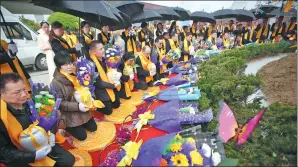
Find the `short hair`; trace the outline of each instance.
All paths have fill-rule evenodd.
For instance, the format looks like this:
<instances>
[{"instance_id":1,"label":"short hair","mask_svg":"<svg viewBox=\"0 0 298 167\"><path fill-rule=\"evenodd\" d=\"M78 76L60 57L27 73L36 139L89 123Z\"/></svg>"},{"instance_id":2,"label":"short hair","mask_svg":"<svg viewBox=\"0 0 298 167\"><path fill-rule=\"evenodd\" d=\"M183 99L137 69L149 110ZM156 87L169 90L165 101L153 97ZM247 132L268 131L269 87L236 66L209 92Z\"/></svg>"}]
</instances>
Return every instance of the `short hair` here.
<instances>
[{"instance_id":1,"label":"short hair","mask_svg":"<svg viewBox=\"0 0 298 167\"><path fill-rule=\"evenodd\" d=\"M125 53L122 58L125 62L126 61L130 59L134 59L136 57L130 52L126 53Z\"/></svg>"},{"instance_id":2,"label":"short hair","mask_svg":"<svg viewBox=\"0 0 298 167\"><path fill-rule=\"evenodd\" d=\"M155 39L155 43L157 43L161 40L162 40L164 39L160 36Z\"/></svg>"},{"instance_id":3,"label":"short hair","mask_svg":"<svg viewBox=\"0 0 298 167\"><path fill-rule=\"evenodd\" d=\"M230 20L228 21L234 23L234 21L232 20Z\"/></svg>"},{"instance_id":4,"label":"short hair","mask_svg":"<svg viewBox=\"0 0 298 167\"><path fill-rule=\"evenodd\" d=\"M188 28L188 26L183 26L183 30L184 29Z\"/></svg>"},{"instance_id":5,"label":"short hair","mask_svg":"<svg viewBox=\"0 0 298 167\"><path fill-rule=\"evenodd\" d=\"M94 50L98 44L102 44L100 41L96 40L95 40L91 42L90 45L90 50Z\"/></svg>"},{"instance_id":6,"label":"short hair","mask_svg":"<svg viewBox=\"0 0 298 167\"><path fill-rule=\"evenodd\" d=\"M58 21L54 21L51 25L52 29L56 29L64 27L63 26L63 24Z\"/></svg>"},{"instance_id":7,"label":"short hair","mask_svg":"<svg viewBox=\"0 0 298 167\"><path fill-rule=\"evenodd\" d=\"M163 36L168 35L169 35L169 32L165 32L164 31Z\"/></svg>"},{"instance_id":8,"label":"short hair","mask_svg":"<svg viewBox=\"0 0 298 167\"><path fill-rule=\"evenodd\" d=\"M193 24L199 23L198 22L198 20L193 20Z\"/></svg>"},{"instance_id":9,"label":"short hair","mask_svg":"<svg viewBox=\"0 0 298 167\"><path fill-rule=\"evenodd\" d=\"M19 74L17 73L4 73L0 74L0 93L4 92L5 90L5 88L7 84L13 82L11 83L15 83L21 80L23 80Z\"/></svg>"},{"instance_id":10,"label":"short hair","mask_svg":"<svg viewBox=\"0 0 298 167\"><path fill-rule=\"evenodd\" d=\"M85 26L86 25L91 25L86 21L82 21L81 24L81 28L82 30Z\"/></svg>"},{"instance_id":11,"label":"short hair","mask_svg":"<svg viewBox=\"0 0 298 167\"><path fill-rule=\"evenodd\" d=\"M129 24L124 27L126 29L127 29L133 25L131 24Z\"/></svg>"},{"instance_id":12,"label":"short hair","mask_svg":"<svg viewBox=\"0 0 298 167\"><path fill-rule=\"evenodd\" d=\"M193 34L190 32L186 32L186 36L189 36Z\"/></svg>"},{"instance_id":13,"label":"short hair","mask_svg":"<svg viewBox=\"0 0 298 167\"><path fill-rule=\"evenodd\" d=\"M40 23L40 27L41 27L45 24L47 24L49 27L49 23L47 21L43 21Z\"/></svg>"},{"instance_id":14,"label":"short hair","mask_svg":"<svg viewBox=\"0 0 298 167\"><path fill-rule=\"evenodd\" d=\"M68 52L64 51L59 51L59 52L55 54L54 58L54 62L57 68L60 69L62 65L69 64L73 63L74 61L72 57Z\"/></svg>"},{"instance_id":15,"label":"short hair","mask_svg":"<svg viewBox=\"0 0 298 167\"><path fill-rule=\"evenodd\" d=\"M141 24L141 28L143 28L147 26L148 24L146 22L142 22Z\"/></svg>"},{"instance_id":16,"label":"short hair","mask_svg":"<svg viewBox=\"0 0 298 167\"><path fill-rule=\"evenodd\" d=\"M296 21L297 19L297 17L291 17L290 21L291 20L292 21Z\"/></svg>"},{"instance_id":17,"label":"short hair","mask_svg":"<svg viewBox=\"0 0 298 167\"><path fill-rule=\"evenodd\" d=\"M146 45L142 48L142 52L145 52L147 50L145 49L150 49L151 51L151 48L147 45Z\"/></svg>"}]
</instances>

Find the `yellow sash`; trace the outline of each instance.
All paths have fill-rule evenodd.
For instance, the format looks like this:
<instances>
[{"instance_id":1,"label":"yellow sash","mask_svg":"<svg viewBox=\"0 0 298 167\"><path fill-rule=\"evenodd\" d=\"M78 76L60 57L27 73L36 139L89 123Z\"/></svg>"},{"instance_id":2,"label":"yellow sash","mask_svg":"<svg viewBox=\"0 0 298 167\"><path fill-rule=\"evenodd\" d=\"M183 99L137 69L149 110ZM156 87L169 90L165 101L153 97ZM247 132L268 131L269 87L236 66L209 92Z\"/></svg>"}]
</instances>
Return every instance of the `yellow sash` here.
<instances>
[{"instance_id":1,"label":"yellow sash","mask_svg":"<svg viewBox=\"0 0 298 167\"><path fill-rule=\"evenodd\" d=\"M262 26L259 30L256 37L258 38L256 39L260 39L262 32L264 27ZM266 37L269 30L269 26L267 23L264 31L263 33L264 37L265 35Z\"/></svg>"},{"instance_id":2,"label":"yellow sash","mask_svg":"<svg viewBox=\"0 0 298 167\"><path fill-rule=\"evenodd\" d=\"M52 37L58 40L62 46L63 48L68 49L70 48L70 46L59 39L60 38ZM71 54L73 59L75 60L73 61L77 61L77 59L76 55L72 53L73 54Z\"/></svg>"},{"instance_id":3,"label":"yellow sash","mask_svg":"<svg viewBox=\"0 0 298 167\"><path fill-rule=\"evenodd\" d=\"M65 39L70 47L73 48L75 47L74 43L70 37L70 35L66 34L65 34L61 37L64 39Z\"/></svg>"},{"instance_id":4,"label":"yellow sash","mask_svg":"<svg viewBox=\"0 0 298 167\"><path fill-rule=\"evenodd\" d=\"M223 38L223 44L226 49L228 49L230 46L230 40L226 39Z\"/></svg>"},{"instance_id":5,"label":"yellow sash","mask_svg":"<svg viewBox=\"0 0 298 167\"><path fill-rule=\"evenodd\" d=\"M137 54L136 43L132 37L128 37L128 35L128 31L126 29L125 31L125 36L129 38L128 39L127 42L127 52L133 52L134 56L135 55Z\"/></svg>"},{"instance_id":6,"label":"yellow sash","mask_svg":"<svg viewBox=\"0 0 298 167\"><path fill-rule=\"evenodd\" d=\"M106 44L108 41L107 37L102 33L104 32L101 32L102 40L103 40L103 44Z\"/></svg>"},{"instance_id":7,"label":"yellow sash","mask_svg":"<svg viewBox=\"0 0 298 167\"><path fill-rule=\"evenodd\" d=\"M241 38L239 43L241 47L242 45L243 47L242 41L242 37L239 38ZM239 44L238 43L235 39L235 44Z\"/></svg>"},{"instance_id":8,"label":"yellow sash","mask_svg":"<svg viewBox=\"0 0 298 167\"><path fill-rule=\"evenodd\" d=\"M140 61L141 59L142 68L147 71L150 71L148 69L148 65L153 62L150 61L150 57L149 59L146 57L141 53L139 55ZM146 79L146 83L150 83L148 82L153 81L153 76L147 76Z\"/></svg>"},{"instance_id":9,"label":"yellow sash","mask_svg":"<svg viewBox=\"0 0 298 167\"><path fill-rule=\"evenodd\" d=\"M145 33L149 39L149 34L148 34L143 31L141 31L141 37L142 39L145 38ZM142 48L146 45L146 41L143 41L141 44ZM151 47L151 43L149 41L149 47Z\"/></svg>"},{"instance_id":10,"label":"yellow sash","mask_svg":"<svg viewBox=\"0 0 298 167\"><path fill-rule=\"evenodd\" d=\"M214 38L213 40L212 36L209 36L208 39L208 41L212 43L214 46L216 43L217 38Z\"/></svg>"},{"instance_id":11,"label":"yellow sash","mask_svg":"<svg viewBox=\"0 0 298 167\"><path fill-rule=\"evenodd\" d=\"M208 36L210 36L214 27L213 27L210 25L208 29Z\"/></svg>"},{"instance_id":12,"label":"yellow sash","mask_svg":"<svg viewBox=\"0 0 298 167\"><path fill-rule=\"evenodd\" d=\"M1 108L0 117L6 128L9 135L11 141L19 150L23 150L23 149L20 143L19 138L20 135L23 130L22 126L21 125L17 120L7 109L7 104L1 98ZM31 163L28 165L35 166L55 166L53 165L57 162L46 156L44 159L33 162L35 163Z\"/></svg>"},{"instance_id":13,"label":"yellow sash","mask_svg":"<svg viewBox=\"0 0 298 167\"><path fill-rule=\"evenodd\" d=\"M188 43L186 39L184 41L184 48L185 52L189 52L189 48L192 44L190 42L190 46L188 46ZM184 57L183 58L184 62L188 61L188 55L183 55Z\"/></svg>"},{"instance_id":14,"label":"yellow sash","mask_svg":"<svg viewBox=\"0 0 298 167\"><path fill-rule=\"evenodd\" d=\"M251 28L249 34L250 32L249 36L249 40L248 37L248 30L244 35L244 39L251 41L252 39L252 38L254 31L254 26L251 26ZM246 30L249 28L246 26L245 30Z\"/></svg>"},{"instance_id":15,"label":"yellow sash","mask_svg":"<svg viewBox=\"0 0 298 167\"><path fill-rule=\"evenodd\" d=\"M193 24L191 28L191 33L194 34L196 34L196 28Z\"/></svg>"},{"instance_id":16,"label":"yellow sash","mask_svg":"<svg viewBox=\"0 0 298 167\"><path fill-rule=\"evenodd\" d=\"M276 22L274 30L272 34L272 37L275 37L276 36L276 32L278 27L278 25ZM281 34L283 29L283 25L281 22L281 27L279 28L279 32L277 33Z\"/></svg>"},{"instance_id":17,"label":"yellow sash","mask_svg":"<svg viewBox=\"0 0 298 167\"><path fill-rule=\"evenodd\" d=\"M162 49L156 48L157 51L159 56L159 61L163 61L162 60L165 56L165 50L161 48ZM164 72L167 68L167 64L163 64L160 68L160 74L163 74Z\"/></svg>"},{"instance_id":18,"label":"yellow sash","mask_svg":"<svg viewBox=\"0 0 298 167\"><path fill-rule=\"evenodd\" d=\"M287 33L289 31L292 31L294 28L296 24L296 22L292 22L292 24L291 22L287 29Z\"/></svg>"},{"instance_id":19,"label":"yellow sash","mask_svg":"<svg viewBox=\"0 0 298 167\"><path fill-rule=\"evenodd\" d=\"M175 42L171 39L168 39L169 42L172 50L175 50L176 48ZM163 45L166 49L166 41L164 38L163 43Z\"/></svg>"},{"instance_id":20,"label":"yellow sash","mask_svg":"<svg viewBox=\"0 0 298 167\"><path fill-rule=\"evenodd\" d=\"M134 84L133 80L130 80L130 79L126 82L124 82L124 86L125 92L127 97L131 97L132 93L131 95L131 92L134 88ZM126 64L128 63L124 63L124 68L133 68L130 66Z\"/></svg>"},{"instance_id":21,"label":"yellow sash","mask_svg":"<svg viewBox=\"0 0 298 167\"><path fill-rule=\"evenodd\" d=\"M94 39L92 39L90 34L86 35L88 34L83 33L86 44L89 45L92 41ZM90 35L90 36L89 37L89 35Z\"/></svg>"},{"instance_id":22,"label":"yellow sash","mask_svg":"<svg viewBox=\"0 0 298 167\"><path fill-rule=\"evenodd\" d=\"M285 13L290 11L291 8L293 4L294 0L288 0L286 4L285 3L284 11Z\"/></svg>"},{"instance_id":23,"label":"yellow sash","mask_svg":"<svg viewBox=\"0 0 298 167\"><path fill-rule=\"evenodd\" d=\"M99 77L105 82L109 82L106 74L103 68L96 57L93 53L90 53L90 58L92 59L96 66L99 74ZM106 89L106 90L112 102L116 101L115 100L115 95L113 89L107 88Z\"/></svg>"}]
</instances>

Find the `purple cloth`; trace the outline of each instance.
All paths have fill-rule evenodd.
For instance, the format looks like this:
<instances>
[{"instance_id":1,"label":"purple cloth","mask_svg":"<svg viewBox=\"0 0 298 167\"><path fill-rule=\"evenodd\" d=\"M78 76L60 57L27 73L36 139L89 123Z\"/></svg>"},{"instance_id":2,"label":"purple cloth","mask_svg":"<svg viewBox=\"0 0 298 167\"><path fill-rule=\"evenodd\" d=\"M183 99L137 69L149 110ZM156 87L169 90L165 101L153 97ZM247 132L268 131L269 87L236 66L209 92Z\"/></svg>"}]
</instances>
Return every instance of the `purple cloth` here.
<instances>
[{"instance_id":1,"label":"purple cloth","mask_svg":"<svg viewBox=\"0 0 298 167\"><path fill-rule=\"evenodd\" d=\"M160 166L162 156L162 152L166 149L167 145L172 139L176 134L177 133L171 133L173 134L168 134L161 137L153 138L144 143L143 144L140 149L140 152L137 160L133 160L132 165L133 166Z\"/></svg>"},{"instance_id":2,"label":"purple cloth","mask_svg":"<svg viewBox=\"0 0 298 167\"><path fill-rule=\"evenodd\" d=\"M158 54L155 52L153 52L151 56L151 62L155 64L155 65L159 64L158 61Z\"/></svg>"},{"instance_id":3,"label":"purple cloth","mask_svg":"<svg viewBox=\"0 0 298 167\"><path fill-rule=\"evenodd\" d=\"M39 121L38 127L39 126L43 128L47 131L52 129L52 128L57 122L60 118L58 116L58 112L57 114L61 101L61 100L59 97L56 101L55 105L53 109L52 114L51 116L39 116L38 112L36 110L34 103L35 102L31 99L28 100L27 103L30 108L31 113L30 120L33 122L37 120Z\"/></svg>"},{"instance_id":4,"label":"purple cloth","mask_svg":"<svg viewBox=\"0 0 298 167\"><path fill-rule=\"evenodd\" d=\"M183 79L182 76L182 74L180 74L176 75L176 76L169 79L166 83L167 86L170 86L175 85L175 86L184 84L188 82L188 81Z\"/></svg>"},{"instance_id":5,"label":"purple cloth","mask_svg":"<svg viewBox=\"0 0 298 167\"><path fill-rule=\"evenodd\" d=\"M207 123L212 121L213 117L213 113L211 109L207 109L202 112L200 112L194 115L186 113L179 114L179 115L178 119L181 125L184 124L192 124Z\"/></svg>"}]
</instances>

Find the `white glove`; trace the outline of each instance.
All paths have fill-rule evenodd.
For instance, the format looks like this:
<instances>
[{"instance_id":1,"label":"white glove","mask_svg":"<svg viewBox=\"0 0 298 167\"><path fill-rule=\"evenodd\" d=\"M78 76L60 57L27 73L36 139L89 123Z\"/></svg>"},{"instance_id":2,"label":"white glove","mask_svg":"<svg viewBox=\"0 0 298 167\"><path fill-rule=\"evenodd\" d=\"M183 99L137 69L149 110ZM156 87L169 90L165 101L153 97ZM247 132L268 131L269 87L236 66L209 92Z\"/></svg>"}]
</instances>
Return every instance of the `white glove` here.
<instances>
[{"instance_id":1,"label":"white glove","mask_svg":"<svg viewBox=\"0 0 298 167\"><path fill-rule=\"evenodd\" d=\"M149 42L151 40L147 39L146 38L146 42Z\"/></svg>"},{"instance_id":2,"label":"white glove","mask_svg":"<svg viewBox=\"0 0 298 167\"><path fill-rule=\"evenodd\" d=\"M55 145L55 136L52 132L51 135L49 137L49 143L51 147L54 147Z\"/></svg>"},{"instance_id":3,"label":"white glove","mask_svg":"<svg viewBox=\"0 0 298 167\"><path fill-rule=\"evenodd\" d=\"M109 41L109 43L112 43L113 42L113 38L111 37Z\"/></svg>"},{"instance_id":4,"label":"white glove","mask_svg":"<svg viewBox=\"0 0 298 167\"><path fill-rule=\"evenodd\" d=\"M12 57L16 56L16 54L18 51L18 49L15 43L13 44L9 44L8 47L8 54L11 58Z\"/></svg>"},{"instance_id":5,"label":"white glove","mask_svg":"<svg viewBox=\"0 0 298 167\"><path fill-rule=\"evenodd\" d=\"M51 151L51 146L47 146L41 149L36 151L35 153L36 155L35 156L35 160L40 160L46 157Z\"/></svg>"},{"instance_id":6,"label":"white glove","mask_svg":"<svg viewBox=\"0 0 298 167\"><path fill-rule=\"evenodd\" d=\"M148 36L146 34L145 36L146 40Z\"/></svg>"},{"instance_id":7,"label":"white glove","mask_svg":"<svg viewBox=\"0 0 298 167\"><path fill-rule=\"evenodd\" d=\"M129 74L130 80L132 80L134 79L134 75L132 73L130 76Z\"/></svg>"},{"instance_id":8,"label":"white glove","mask_svg":"<svg viewBox=\"0 0 298 167\"><path fill-rule=\"evenodd\" d=\"M76 51L80 52L82 48L82 44L78 43L75 47Z\"/></svg>"},{"instance_id":9,"label":"white glove","mask_svg":"<svg viewBox=\"0 0 298 167\"><path fill-rule=\"evenodd\" d=\"M83 112L87 112L88 110L87 106L85 104L81 103L79 103L79 110Z\"/></svg>"},{"instance_id":10,"label":"white glove","mask_svg":"<svg viewBox=\"0 0 298 167\"><path fill-rule=\"evenodd\" d=\"M150 76L154 76L155 74L155 73L150 71Z\"/></svg>"},{"instance_id":11,"label":"white glove","mask_svg":"<svg viewBox=\"0 0 298 167\"><path fill-rule=\"evenodd\" d=\"M119 81L115 83L114 86L116 87L120 85L121 83Z\"/></svg>"}]
</instances>

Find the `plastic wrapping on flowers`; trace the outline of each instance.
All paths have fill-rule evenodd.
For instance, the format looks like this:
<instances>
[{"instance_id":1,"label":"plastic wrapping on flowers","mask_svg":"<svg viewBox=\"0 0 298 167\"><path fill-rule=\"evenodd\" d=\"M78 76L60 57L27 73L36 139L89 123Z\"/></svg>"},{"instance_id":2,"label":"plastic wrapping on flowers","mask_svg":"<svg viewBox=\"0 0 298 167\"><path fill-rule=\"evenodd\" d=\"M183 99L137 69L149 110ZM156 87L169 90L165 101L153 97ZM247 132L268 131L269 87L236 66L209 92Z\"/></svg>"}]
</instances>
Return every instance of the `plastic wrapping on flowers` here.
<instances>
[{"instance_id":1,"label":"plastic wrapping on flowers","mask_svg":"<svg viewBox=\"0 0 298 167\"><path fill-rule=\"evenodd\" d=\"M81 59L80 57L76 63L76 76L80 83L82 85L89 88L90 92L94 92L95 88L93 84L94 84L99 73L95 72L95 67L92 63L91 61L87 60L87 59L82 57Z\"/></svg>"},{"instance_id":2,"label":"plastic wrapping on flowers","mask_svg":"<svg viewBox=\"0 0 298 167\"><path fill-rule=\"evenodd\" d=\"M181 56L181 49L179 48L174 49L176 50L171 50L165 55L171 60L178 60Z\"/></svg>"},{"instance_id":3,"label":"plastic wrapping on flowers","mask_svg":"<svg viewBox=\"0 0 298 167\"><path fill-rule=\"evenodd\" d=\"M107 66L111 68L118 68L119 64L120 66L122 54L121 49L119 46L115 45L112 47L110 47L105 50L105 54L106 62Z\"/></svg>"}]
</instances>

